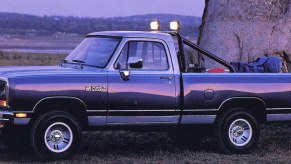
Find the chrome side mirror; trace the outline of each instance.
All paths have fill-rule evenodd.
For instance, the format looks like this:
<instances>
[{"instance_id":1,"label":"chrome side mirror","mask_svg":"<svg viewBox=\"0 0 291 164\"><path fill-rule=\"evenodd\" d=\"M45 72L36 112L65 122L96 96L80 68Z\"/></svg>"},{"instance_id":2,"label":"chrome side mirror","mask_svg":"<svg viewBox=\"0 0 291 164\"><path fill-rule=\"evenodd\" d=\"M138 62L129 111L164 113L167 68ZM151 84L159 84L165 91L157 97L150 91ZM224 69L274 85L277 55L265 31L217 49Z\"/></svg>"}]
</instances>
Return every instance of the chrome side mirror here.
<instances>
[{"instance_id":1,"label":"chrome side mirror","mask_svg":"<svg viewBox=\"0 0 291 164\"><path fill-rule=\"evenodd\" d=\"M119 71L122 79L125 80L125 81L130 79L130 71L128 70L121 70Z\"/></svg>"}]
</instances>

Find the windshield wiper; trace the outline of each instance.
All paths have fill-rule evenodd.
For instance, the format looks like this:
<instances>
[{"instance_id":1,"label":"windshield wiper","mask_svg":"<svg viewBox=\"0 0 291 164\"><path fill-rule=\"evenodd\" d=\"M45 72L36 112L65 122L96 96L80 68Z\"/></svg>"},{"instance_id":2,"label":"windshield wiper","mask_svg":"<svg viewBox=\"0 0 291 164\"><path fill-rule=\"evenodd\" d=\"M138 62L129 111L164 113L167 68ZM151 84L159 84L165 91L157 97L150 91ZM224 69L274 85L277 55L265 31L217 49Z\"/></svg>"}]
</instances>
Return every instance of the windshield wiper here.
<instances>
[{"instance_id":1,"label":"windshield wiper","mask_svg":"<svg viewBox=\"0 0 291 164\"><path fill-rule=\"evenodd\" d=\"M81 66L85 66L83 65L91 67L103 68L103 67L92 65L85 64L87 63L83 61L78 59L73 59L75 60L71 60L72 62L80 64Z\"/></svg>"},{"instance_id":2,"label":"windshield wiper","mask_svg":"<svg viewBox=\"0 0 291 164\"><path fill-rule=\"evenodd\" d=\"M61 66L66 63L67 63L69 62L65 59L63 59L60 63Z\"/></svg>"},{"instance_id":3,"label":"windshield wiper","mask_svg":"<svg viewBox=\"0 0 291 164\"><path fill-rule=\"evenodd\" d=\"M81 60L75 59L76 60L72 60L72 61L77 63L84 64L85 62Z\"/></svg>"},{"instance_id":4,"label":"windshield wiper","mask_svg":"<svg viewBox=\"0 0 291 164\"><path fill-rule=\"evenodd\" d=\"M67 63L69 62L65 59L64 59L60 62L63 63Z\"/></svg>"}]
</instances>

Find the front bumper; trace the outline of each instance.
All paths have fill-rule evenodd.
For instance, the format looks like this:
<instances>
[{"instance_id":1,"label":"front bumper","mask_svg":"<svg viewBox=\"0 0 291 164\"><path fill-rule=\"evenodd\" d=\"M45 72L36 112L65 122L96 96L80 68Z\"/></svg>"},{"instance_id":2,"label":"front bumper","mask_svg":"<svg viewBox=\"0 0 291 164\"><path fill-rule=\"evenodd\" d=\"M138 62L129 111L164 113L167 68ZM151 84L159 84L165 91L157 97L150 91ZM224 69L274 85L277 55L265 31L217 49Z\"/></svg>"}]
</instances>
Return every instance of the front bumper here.
<instances>
[{"instance_id":1,"label":"front bumper","mask_svg":"<svg viewBox=\"0 0 291 164\"><path fill-rule=\"evenodd\" d=\"M14 120L14 115L12 111L6 110L1 111L0 109L0 128L2 128L9 125L12 125Z\"/></svg>"}]
</instances>

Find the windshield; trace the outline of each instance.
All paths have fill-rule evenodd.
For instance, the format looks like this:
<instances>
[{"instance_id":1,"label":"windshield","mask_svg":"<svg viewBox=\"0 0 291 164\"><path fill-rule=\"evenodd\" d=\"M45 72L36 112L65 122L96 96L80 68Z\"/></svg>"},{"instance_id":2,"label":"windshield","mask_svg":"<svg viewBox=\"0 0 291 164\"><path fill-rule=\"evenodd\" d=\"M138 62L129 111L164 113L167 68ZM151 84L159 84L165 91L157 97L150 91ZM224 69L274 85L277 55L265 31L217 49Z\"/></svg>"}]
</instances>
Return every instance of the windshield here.
<instances>
[{"instance_id":1,"label":"windshield","mask_svg":"<svg viewBox=\"0 0 291 164\"><path fill-rule=\"evenodd\" d=\"M114 52L120 40L119 38L98 37L90 37L84 39L70 54L66 59L68 62L73 63L80 63L86 65L94 66L102 68L106 66Z\"/></svg>"}]
</instances>

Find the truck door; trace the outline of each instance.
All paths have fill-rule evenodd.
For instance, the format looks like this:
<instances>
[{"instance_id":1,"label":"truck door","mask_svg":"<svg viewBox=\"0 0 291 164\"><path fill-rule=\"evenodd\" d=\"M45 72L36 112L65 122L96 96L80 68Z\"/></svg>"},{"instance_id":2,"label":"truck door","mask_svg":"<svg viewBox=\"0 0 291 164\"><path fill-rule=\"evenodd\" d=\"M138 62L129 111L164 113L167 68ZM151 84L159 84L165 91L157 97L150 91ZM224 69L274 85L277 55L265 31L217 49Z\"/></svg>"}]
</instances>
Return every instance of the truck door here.
<instances>
[{"instance_id":1,"label":"truck door","mask_svg":"<svg viewBox=\"0 0 291 164\"><path fill-rule=\"evenodd\" d=\"M141 124L176 124L178 123L180 111L178 109L177 95L175 89L175 82L172 64L171 65L171 60L167 46L163 41L153 39L147 40L133 39L124 41L124 46L114 64L114 68L108 72L108 103L109 107L107 121L107 125L120 125L124 124L126 125L130 124L134 125ZM128 60L135 59L142 61L142 68L137 68L128 64ZM121 72L129 73L128 79L121 78Z\"/></svg>"}]
</instances>

